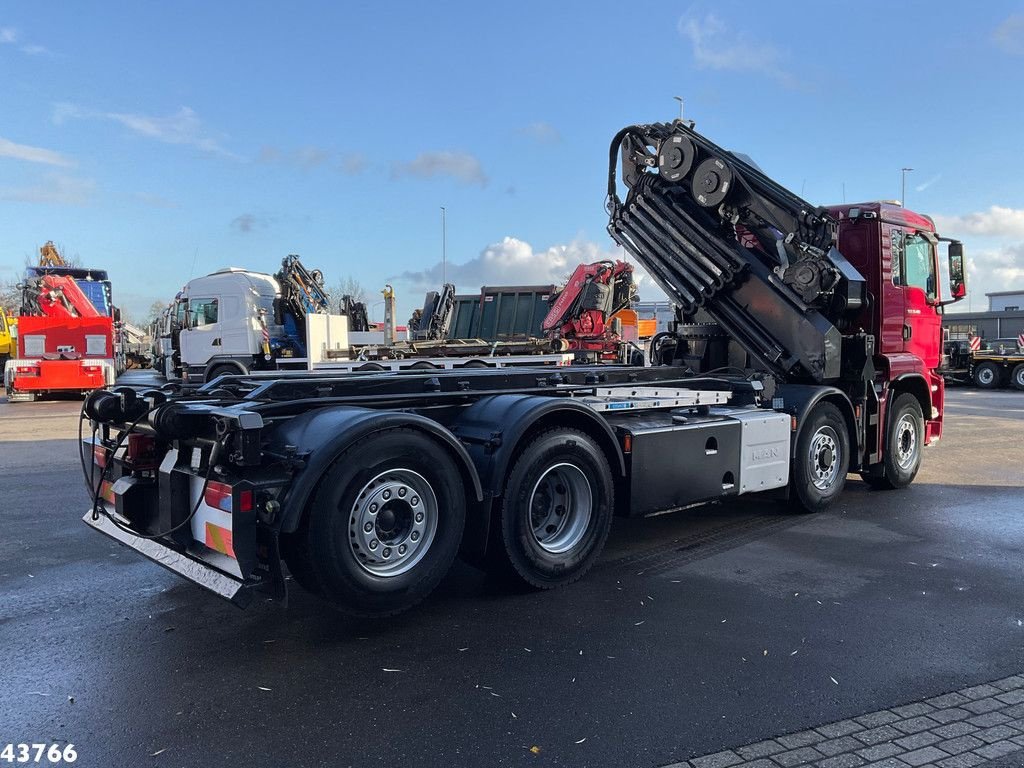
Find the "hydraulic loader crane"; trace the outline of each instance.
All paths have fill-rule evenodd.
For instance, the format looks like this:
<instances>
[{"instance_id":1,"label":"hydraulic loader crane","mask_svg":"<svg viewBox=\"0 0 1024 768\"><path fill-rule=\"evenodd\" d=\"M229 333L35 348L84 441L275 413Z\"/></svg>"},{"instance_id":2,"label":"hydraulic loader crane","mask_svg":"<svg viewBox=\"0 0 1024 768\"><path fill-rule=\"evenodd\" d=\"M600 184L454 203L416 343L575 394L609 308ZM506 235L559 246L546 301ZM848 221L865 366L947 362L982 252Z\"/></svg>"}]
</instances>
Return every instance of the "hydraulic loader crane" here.
<instances>
[{"instance_id":1,"label":"hydraulic loader crane","mask_svg":"<svg viewBox=\"0 0 1024 768\"><path fill-rule=\"evenodd\" d=\"M552 299L551 308L542 324L542 329L552 337L565 340L572 351L597 353L599 357L614 359L619 356L621 340L612 327L611 318L617 312L629 306L635 297L632 266L626 262L606 260L577 266L563 288Z\"/></svg>"}]
</instances>

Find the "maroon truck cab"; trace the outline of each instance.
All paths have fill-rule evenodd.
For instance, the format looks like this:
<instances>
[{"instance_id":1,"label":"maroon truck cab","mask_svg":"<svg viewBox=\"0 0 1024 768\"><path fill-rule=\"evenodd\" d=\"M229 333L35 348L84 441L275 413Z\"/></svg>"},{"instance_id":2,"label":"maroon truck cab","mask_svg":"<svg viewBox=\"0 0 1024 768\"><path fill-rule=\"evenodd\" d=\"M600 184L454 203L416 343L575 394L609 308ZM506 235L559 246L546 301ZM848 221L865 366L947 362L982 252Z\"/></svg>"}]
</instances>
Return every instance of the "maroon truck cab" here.
<instances>
[{"instance_id":1,"label":"maroon truck cab","mask_svg":"<svg viewBox=\"0 0 1024 768\"><path fill-rule=\"evenodd\" d=\"M930 218L892 203L872 202L830 207L829 211L839 222L838 246L843 256L852 263L866 280L869 300L864 308L851 322L876 338L874 365L880 376L881 421L885 424L885 408L896 392L909 391L920 401L925 421L925 443L930 443L941 437L944 394L944 383L939 371L942 355L941 317L943 304L962 297L963 286L952 288L953 297L942 298L939 287L938 250L940 239Z\"/></svg>"}]
</instances>

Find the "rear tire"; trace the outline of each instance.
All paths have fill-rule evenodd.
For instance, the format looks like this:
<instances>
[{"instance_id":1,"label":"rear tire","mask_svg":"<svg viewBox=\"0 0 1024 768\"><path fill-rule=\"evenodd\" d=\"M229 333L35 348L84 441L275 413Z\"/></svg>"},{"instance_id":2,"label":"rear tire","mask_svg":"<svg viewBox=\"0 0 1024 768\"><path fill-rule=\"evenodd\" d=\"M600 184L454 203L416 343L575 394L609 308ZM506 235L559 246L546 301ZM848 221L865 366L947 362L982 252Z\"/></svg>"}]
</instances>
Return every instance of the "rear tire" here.
<instances>
[{"instance_id":1,"label":"rear tire","mask_svg":"<svg viewBox=\"0 0 1024 768\"><path fill-rule=\"evenodd\" d=\"M922 458L925 430L922 409L916 397L909 393L901 393L894 398L889 415L881 475L865 475L864 480L873 488L884 490L905 488L911 484L919 470Z\"/></svg>"},{"instance_id":2,"label":"rear tire","mask_svg":"<svg viewBox=\"0 0 1024 768\"><path fill-rule=\"evenodd\" d=\"M1024 391L1024 363L1020 363L1014 368L1011 374L1011 384L1018 390Z\"/></svg>"},{"instance_id":3,"label":"rear tire","mask_svg":"<svg viewBox=\"0 0 1024 768\"><path fill-rule=\"evenodd\" d=\"M438 585L456 557L465 523L466 501L460 473L453 459L433 439L414 429L400 428L363 438L346 449L323 475L308 513L308 519L285 548L287 564L300 585L312 584L314 589L349 615L380 617L396 614L420 602Z\"/></svg>"},{"instance_id":4,"label":"rear tire","mask_svg":"<svg viewBox=\"0 0 1024 768\"><path fill-rule=\"evenodd\" d=\"M589 435L574 429L553 429L540 434L523 449L510 474L504 490L500 521L502 550L497 552L499 569L537 589L549 589L569 584L581 578L593 565L603 548L610 530L614 506L614 487L611 468L602 450Z\"/></svg>"},{"instance_id":5,"label":"rear tire","mask_svg":"<svg viewBox=\"0 0 1024 768\"><path fill-rule=\"evenodd\" d=\"M248 373L242 371L236 366L229 364L221 364L213 366L207 373L205 380L208 383L223 375L245 375Z\"/></svg>"},{"instance_id":6,"label":"rear tire","mask_svg":"<svg viewBox=\"0 0 1024 768\"><path fill-rule=\"evenodd\" d=\"M850 457L849 438L846 422L838 408L829 402L820 402L813 408L798 437L795 456L791 464L791 503L798 512L817 512L826 509L839 495L845 486Z\"/></svg>"},{"instance_id":7,"label":"rear tire","mask_svg":"<svg viewBox=\"0 0 1024 768\"><path fill-rule=\"evenodd\" d=\"M974 368L973 375L973 379L976 386L982 389L994 389L1000 387L1002 383L1002 373L999 367L993 363L987 362L980 364Z\"/></svg>"}]
</instances>

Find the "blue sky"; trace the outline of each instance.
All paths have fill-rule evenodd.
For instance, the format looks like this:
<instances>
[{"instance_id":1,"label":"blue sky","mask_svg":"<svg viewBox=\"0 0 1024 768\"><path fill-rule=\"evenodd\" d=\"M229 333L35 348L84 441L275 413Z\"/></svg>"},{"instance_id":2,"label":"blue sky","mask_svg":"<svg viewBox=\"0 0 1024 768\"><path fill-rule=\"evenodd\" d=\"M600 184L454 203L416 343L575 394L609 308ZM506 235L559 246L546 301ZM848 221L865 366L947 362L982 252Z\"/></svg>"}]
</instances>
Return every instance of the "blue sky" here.
<instances>
[{"instance_id":1,"label":"blue sky","mask_svg":"<svg viewBox=\"0 0 1024 768\"><path fill-rule=\"evenodd\" d=\"M396 285L403 317L441 280L440 205L447 208L449 277L468 293L483 284L548 282L564 276L577 262L610 254L603 203L608 143L619 127L676 116L675 94L685 97L687 113L714 142L752 155L769 174L815 203L868 199L899 197L901 167L908 165L907 204L936 217L945 234L963 236L972 259L972 305L981 308L984 291L1024 286L1024 102L1024 3L888 2L722 2L713 3L529 2L504 3L53 3L0 3L0 280L13 280L41 243L51 238L85 263L109 269L116 297L135 317L144 317L153 300L169 300L186 279L229 264L273 272L288 252L325 271L329 283L350 275L375 295L386 281Z\"/></svg>"}]
</instances>

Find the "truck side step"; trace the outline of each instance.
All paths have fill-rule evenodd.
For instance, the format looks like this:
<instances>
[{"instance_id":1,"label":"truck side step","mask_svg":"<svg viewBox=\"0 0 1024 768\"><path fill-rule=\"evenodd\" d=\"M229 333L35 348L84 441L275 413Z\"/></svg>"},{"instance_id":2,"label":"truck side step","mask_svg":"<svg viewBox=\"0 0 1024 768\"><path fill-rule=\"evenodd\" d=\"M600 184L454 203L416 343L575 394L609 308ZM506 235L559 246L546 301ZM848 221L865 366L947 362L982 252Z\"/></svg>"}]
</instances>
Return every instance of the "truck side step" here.
<instances>
[{"instance_id":1,"label":"truck side step","mask_svg":"<svg viewBox=\"0 0 1024 768\"><path fill-rule=\"evenodd\" d=\"M721 405L726 403L731 396L731 392L708 390L693 390L649 387L614 387L612 388L596 388L593 395L574 396L574 399L600 412L627 410L658 409L668 409L685 407Z\"/></svg>"}]
</instances>

